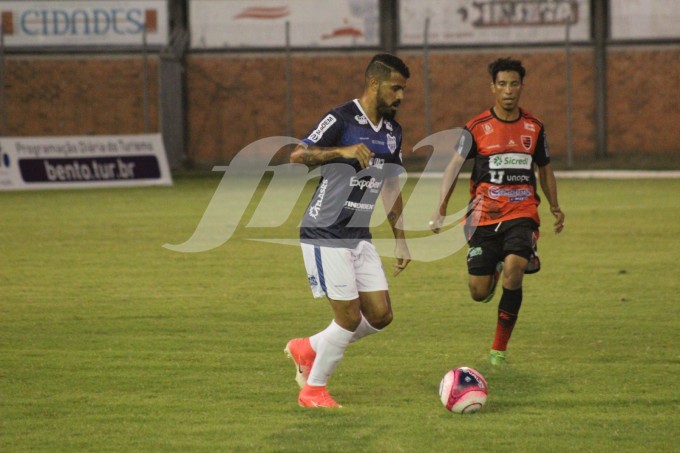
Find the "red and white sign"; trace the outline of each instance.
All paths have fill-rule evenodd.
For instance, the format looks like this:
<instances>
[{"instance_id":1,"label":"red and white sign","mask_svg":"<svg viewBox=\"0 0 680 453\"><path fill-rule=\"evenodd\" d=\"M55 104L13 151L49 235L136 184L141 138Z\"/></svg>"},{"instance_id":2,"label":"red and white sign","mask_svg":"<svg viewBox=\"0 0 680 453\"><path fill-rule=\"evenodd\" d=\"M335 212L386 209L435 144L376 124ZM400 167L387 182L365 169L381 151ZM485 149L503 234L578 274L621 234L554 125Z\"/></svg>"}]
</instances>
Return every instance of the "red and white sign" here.
<instances>
[{"instance_id":1,"label":"red and white sign","mask_svg":"<svg viewBox=\"0 0 680 453\"><path fill-rule=\"evenodd\" d=\"M426 19L429 19L428 43L438 45L459 45L561 42L565 40L566 24L570 24L570 39L574 41L586 41L590 39L590 0L401 0L399 14L401 22L400 33L400 45L420 45L424 44Z\"/></svg>"},{"instance_id":2,"label":"red and white sign","mask_svg":"<svg viewBox=\"0 0 680 453\"><path fill-rule=\"evenodd\" d=\"M191 0L190 5L190 13L191 47L199 49L232 48L282 48L286 46L286 23L290 24L290 46L295 47L370 47L379 45L379 9L378 0L283 0L277 1L259 0Z\"/></svg>"}]
</instances>

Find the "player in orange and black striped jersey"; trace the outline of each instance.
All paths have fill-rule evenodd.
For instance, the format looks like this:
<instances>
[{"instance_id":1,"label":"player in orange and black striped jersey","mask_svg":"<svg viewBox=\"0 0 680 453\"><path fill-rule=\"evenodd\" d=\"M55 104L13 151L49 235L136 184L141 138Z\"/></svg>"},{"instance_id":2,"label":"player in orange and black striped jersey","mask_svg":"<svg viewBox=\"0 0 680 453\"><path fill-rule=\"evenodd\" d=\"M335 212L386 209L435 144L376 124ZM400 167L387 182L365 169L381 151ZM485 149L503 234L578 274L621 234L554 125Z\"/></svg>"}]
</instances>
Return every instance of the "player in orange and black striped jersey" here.
<instances>
[{"instance_id":1,"label":"player in orange and black striped jersey","mask_svg":"<svg viewBox=\"0 0 680 453\"><path fill-rule=\"evenodd\" d=\"M471 119L466 125L453 158L445 171L441 185L439 206L429 223L433 231L439 232L462 164L467 159L475 159L470 182L471 204L465 227L469 246L467 261L471 296L476 301L489 302L493 297L498 279L503 274L503 294L499 303L497 327L489 357L493 366L505 363L505 353L522 301L523 274L537 272L540 267L536 250L540 221L538 213L539 197L536 191L535 170L537 166L540 184L555 218L554 229L558 234L564 228L564 214L558 205L556 181L550 160L544 126L536 117L518 107L524 83L525 70L520 61L507 58L496 60L488 66L492 78L491 89L495 99L493 107Z\"/></svg>"}]
</instances>

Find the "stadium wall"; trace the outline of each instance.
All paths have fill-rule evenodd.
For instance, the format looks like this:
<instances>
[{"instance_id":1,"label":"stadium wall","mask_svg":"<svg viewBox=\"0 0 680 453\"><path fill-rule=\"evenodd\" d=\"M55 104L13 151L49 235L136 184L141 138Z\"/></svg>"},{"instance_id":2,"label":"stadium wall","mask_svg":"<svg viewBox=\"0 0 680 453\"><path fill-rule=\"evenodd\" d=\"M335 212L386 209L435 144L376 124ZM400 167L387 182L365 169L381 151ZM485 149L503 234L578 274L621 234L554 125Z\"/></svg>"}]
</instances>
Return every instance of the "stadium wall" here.
<instances>
[{"instance_id":1,"label":"stadium wall","mask_svg":"<svg viewBox=\"0 0 680 453\"><path fill-rule=\"evenodd\" d=\"M130 134L144 132L142 62L140 55L9 55L5 57L8 115L8 136L105 134ZM258 138L286 134L286 98L285 59L283 53L190 53L186 59L186 106L187 156L200 166L228 162L240 149ZM522 59L528 71L522 105L543 120L547 127L553 156L564 157L566 152L566 85L564 48L524 48L515 50L431 50L430 57L432 132L462 125L467 119L492 104L486 65L497 57L511 56ZM651 46L610 46L607 51L608 117L609 153L680 153L680 143L677 139L677 113L671 104L680 97L677 75L680 69L680 46ZM292 58L292 132L295 137L302 137L328 109L361 93L364 67L374 52L350 52L295 53ZM573 134L575 156L593 156L595 152L595 110L593 50L585 47L574 47L572 57L573 79ZM422 51L399 52L413 71L406 98L398 118L405 130L405 157L409 158L412 146L425 136L425 113ZM149 56L149 98L150 132L159 132L158 57Z\"/></svg>"},{"instance_id":2,"label":"stadium wall","mask_svg":"<svg viewBox=\"0 0 680 453\"><path fill-rule=\"evenodd\" d=\"M44 56L28 55L5 55L5 72L7 91L7 136L111 135L144 133L144 115L143 100L144 96L143 63L142 57L137 54L69 55L52 54ZM148 55L148 94L149 132L159 132L158 56Z\"/></svg>"},{"instance_id":3,"label":"stadium wall","mask_svg":"<svg viewBox=\"0 0 680 453\"><path fill-rule=\"evenodd\" d=\"M285 101L285 59L280 55L252 55L194 54L188 58L187 68L189 156L197 162L227 161L245 145L261 137L286 134ZM527 48L515 50L430 51L429 63L431 82L431 132L464 125L467 119L492 105L487 64L498 57L512 56L522 60L528 71L522 105L543 120L548 131L552 154L558 158L566 155L567 100L564 48L549 50ZM659 46L610 47L607 58L608 110L608 141L610 154L655 153L680 152L680 144L677 139L677 115L671 103L680 95L675 74L680 70L680 48ZM363 69L373 53L356 53L350 55L330 54L298 54L292 60L293 136L302 137L329 108L359 95L363 85ZM575 47L572 54L573 144L575 156L593 156L595 152L595 107L593 50ZM409 152L416 143L425 136L425 109L422 52L407 51L400 53L412 70L406 98L398 117L405 130L405 151Z\"/></svg>"}]
</instances>

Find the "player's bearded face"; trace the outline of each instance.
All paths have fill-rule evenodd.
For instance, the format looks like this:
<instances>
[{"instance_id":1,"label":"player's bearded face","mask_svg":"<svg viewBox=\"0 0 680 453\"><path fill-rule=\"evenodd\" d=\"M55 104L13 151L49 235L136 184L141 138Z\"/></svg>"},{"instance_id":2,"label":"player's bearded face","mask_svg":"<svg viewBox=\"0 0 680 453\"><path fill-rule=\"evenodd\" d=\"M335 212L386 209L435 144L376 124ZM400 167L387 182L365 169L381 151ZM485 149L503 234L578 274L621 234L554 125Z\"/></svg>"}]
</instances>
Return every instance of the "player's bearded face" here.
<instances>
[{"instance_id":1,"label":"player's bearded face","mask_svg":"<svg viewBox=\"0 0 680 453\"><path fill-rule=\"evenodd\" d=\"M379 91L378 89L377 104L377 109L379 114L383 117L387 119L393 119L396 115L399 106L401 102L401 100L392 96L389 97L385 95L384 90L389 92L389 88L381 84Z\"/></svg>"}]
</instances>

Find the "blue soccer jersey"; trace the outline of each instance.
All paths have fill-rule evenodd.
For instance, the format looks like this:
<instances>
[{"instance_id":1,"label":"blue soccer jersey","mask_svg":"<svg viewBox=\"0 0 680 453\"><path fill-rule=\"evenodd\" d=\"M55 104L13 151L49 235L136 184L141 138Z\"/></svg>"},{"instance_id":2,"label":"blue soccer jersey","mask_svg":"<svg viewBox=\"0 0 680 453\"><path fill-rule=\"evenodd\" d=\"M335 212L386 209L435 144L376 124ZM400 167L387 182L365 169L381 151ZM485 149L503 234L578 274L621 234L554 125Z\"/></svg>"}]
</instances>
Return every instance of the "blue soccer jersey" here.
<instances>
[{"instance_id":1,"label":"blue soccer jersey","mask_svg":"<svg viewBox=\"0 0 680 453\"><path fill-rule=\"evenodd\" d=\"M322 148L340 147L363 143L374 153L367 168L362 169L356 159L334 159L321 166L321 178L301 223L301 242L334 247L354 247L362 240L370 240L371 236L369 226L371 216L381 189L386 178L397 176L403 169L401 157L402 129L396 121L382 118L377 125L372 123L361 107L360 102L356 99L331 110L303 140L306 144Z\"/></svg>"}]
</instances>

